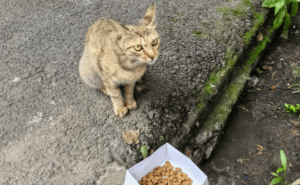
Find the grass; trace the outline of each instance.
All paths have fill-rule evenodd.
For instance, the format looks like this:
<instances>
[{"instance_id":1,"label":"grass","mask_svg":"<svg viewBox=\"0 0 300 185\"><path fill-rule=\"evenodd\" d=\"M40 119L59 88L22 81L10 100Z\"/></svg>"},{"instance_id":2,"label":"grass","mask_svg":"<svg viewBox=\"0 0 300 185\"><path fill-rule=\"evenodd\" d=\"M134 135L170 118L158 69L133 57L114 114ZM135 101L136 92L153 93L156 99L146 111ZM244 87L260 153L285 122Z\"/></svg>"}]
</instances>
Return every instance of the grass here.
<instances>
[{"instance_id":1,"label":"grass","mask_svg":"<svg viewBox=\"0 0 300 185\"><path fill-rule=\"evenodd\" d=\"M199 37L203 34L202 33L201 31L193 31L192 34L192 36L195 36Z\"/></svg>"}]
</instances>

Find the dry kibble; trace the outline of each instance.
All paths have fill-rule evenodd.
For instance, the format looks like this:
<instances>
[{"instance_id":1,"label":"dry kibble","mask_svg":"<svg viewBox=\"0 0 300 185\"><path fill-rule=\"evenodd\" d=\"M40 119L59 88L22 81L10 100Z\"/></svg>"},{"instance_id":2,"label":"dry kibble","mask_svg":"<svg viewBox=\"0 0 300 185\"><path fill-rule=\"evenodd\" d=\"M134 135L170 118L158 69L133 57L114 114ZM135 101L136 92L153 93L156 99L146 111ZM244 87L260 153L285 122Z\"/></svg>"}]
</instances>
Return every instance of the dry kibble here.
<instances>
[{"instance_id":1,"label":"dry kibble","mask_svg":"<svg viewBox=\"0 0 300 185\"><path fill-rule=\"evenodd\" d=\"M168 160L167 162L166 160L165 165L161 166L163 167L159 166L154 168L153 172L149 172L146 176L143 177L139 183L141 185L191 185L193 181L186 175L188 174L183 173L181 169L179 168L174 168Z\"/></svg>"}]
</instances>

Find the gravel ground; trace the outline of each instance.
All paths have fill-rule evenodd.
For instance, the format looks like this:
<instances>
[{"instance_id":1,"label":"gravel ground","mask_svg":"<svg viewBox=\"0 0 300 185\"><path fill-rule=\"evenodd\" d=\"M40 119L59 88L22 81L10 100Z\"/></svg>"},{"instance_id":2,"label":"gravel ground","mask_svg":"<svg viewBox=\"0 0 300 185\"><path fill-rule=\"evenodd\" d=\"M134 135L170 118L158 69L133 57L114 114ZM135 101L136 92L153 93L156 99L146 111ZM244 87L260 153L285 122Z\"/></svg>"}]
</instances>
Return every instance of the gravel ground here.
<instances>
[{"instance_id":1,"label":"gravel ground","mask_svg":"<svg viewBox=\"0 0 300 185\"><path fill-rule=\"evenodd\" d=\"M157 146L169 141L175 146L184 141L176 141L176 134L180 133L182 125L195 108L195 104L200 100L193 94L202 90L209 73L225 65L224 57L229 46L242 46L238 33L244 33L250 26L251 11L245 18L231 17L230 24L222 21L222 15L216 12L216 7L225 6L236 8L240 1L212 0L156 1L157 9L157 29L162 39L159 61L146 72L146 87L142 94L136 96L138 109L129 113L123 120L115 116L110 99L99 91L88 88L81 80L78 73L78 63L83 50L85 35L89 26L102 17L108 17L126 24L136 23L144 14L153 1L81 0L0 0L0 46L1 50L0 59L0 166L0 184L96 184L100 184L104 176L112 169L122 169L130 167L141 159L138 150L141 145L125 145L120 134L124 131L140 129L140 142L150 147ZM192 36L194 30L203 30L204 34L210 32L216 39L209 37L196 38ZM216 24L221 24L224 29L216 29ZM161 134L165 137L164 141L157 140Z\"/></svg>"}]
</instances>

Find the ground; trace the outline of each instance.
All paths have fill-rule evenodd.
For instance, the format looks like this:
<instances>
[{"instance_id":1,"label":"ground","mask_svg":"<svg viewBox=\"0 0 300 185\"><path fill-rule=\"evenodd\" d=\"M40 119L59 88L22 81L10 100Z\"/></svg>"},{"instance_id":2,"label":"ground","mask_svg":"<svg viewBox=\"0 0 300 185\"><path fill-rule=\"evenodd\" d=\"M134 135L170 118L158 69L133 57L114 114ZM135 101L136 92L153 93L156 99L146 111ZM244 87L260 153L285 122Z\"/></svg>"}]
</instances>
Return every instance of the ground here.
<instances>
[{"instance_id":1,"label":"ground","mask_svg":"<svg viewBox=\"0 0 300 185\"><path fill-rule=\"evenodd\" d=\"M153 2L134 0L122 2L118 0L23 0L1 0L0 5L0 50L0 139L0 183L5 184L99 184L110 181L106 177L116 176L142 159L139 151L142 144L154 150L167 141L184 153L184 146L190 145L191 158L198 163L205 157L209 157L219 134L211 130L202 133L210 133L213 139L201 140L202 136L197 133L204 124L204 120L213 109L227 86L240 70L233 71L243 60L242 56L254 47L256 34L270 13L267 9L261 8L262 0L209 0L169 1L157 0L157 28L162 40L159 60L155 65L148 68L145 78L145 90L135 96L139 108L131 112L124 118L115 117L109 97L97 90L89 88L83 83L78 74L78 63L82 53L87 29L97 20L102 17L107 17L125 24L133 24L138 22ZM122 131L140 130L140 144L126 145L122 138ZM253 61L257 60L258 55L253 55Z\"/></svg>"},{"instance_id":2,"label":"ground","mask_svg":"<svg viewBox=\"0 0 300 185\"><path fill-rule=\"evenodd\" d=\"M279 151L283 149L287 157L288 165L287 176L290 183L300 178L300 121L298 116L290 115L284 112L284 103L295 104L300 102L300 93L294 93L293 82L300 83L300 76L293 71L300 69L300 14L293 18L292 25L289 30L289 36L288 40L278 37L274 40L264 57L259 63L256 69L251 74L252 80L250 80L230 116L225 127L224 133L210 159L202 164L201 168L208 176L211 185L232 185L237 184L258 185L269 185L271 181L271 172L275 172L281 165ZM259 80L258 84L254 87L252 82L256 76ZM260 155L257 144L265 148ZM269 89L272 85L277 87L273 90ZM249 175L249 178L243 179Z\"/></svg>"}]
</instances>

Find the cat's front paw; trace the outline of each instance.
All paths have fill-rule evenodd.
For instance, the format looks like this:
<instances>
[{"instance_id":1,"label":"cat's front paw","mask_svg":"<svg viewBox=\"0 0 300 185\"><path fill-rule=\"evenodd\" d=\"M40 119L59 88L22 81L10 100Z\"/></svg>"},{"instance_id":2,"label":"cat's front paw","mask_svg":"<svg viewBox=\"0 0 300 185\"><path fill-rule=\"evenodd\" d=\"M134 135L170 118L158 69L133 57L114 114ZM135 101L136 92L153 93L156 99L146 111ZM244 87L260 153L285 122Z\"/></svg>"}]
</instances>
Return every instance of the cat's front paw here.
<instances>
[{"instance_id":1,"label":"cat's front paw","mask_svg":"<svg viewBox=\"0 0 300 185\"><path fill-rule=\"evenodd\" d=\"M133 110L137 108L137 104L135 100L134 100L130 102L126 102L125 105L129 110Z\"/></svg>"},{"instance_id":2,"label":"cat's front paw","mask_svg":"<svg viewBox=\"0 0 300 185\"><path fill-rule=\"evenodd\" d=\"M117 107L119 108L115 108L114 111L116 115L122 118L123 117L127 114L128 110L127 107Z\"/></svg>"}]
</instances>

